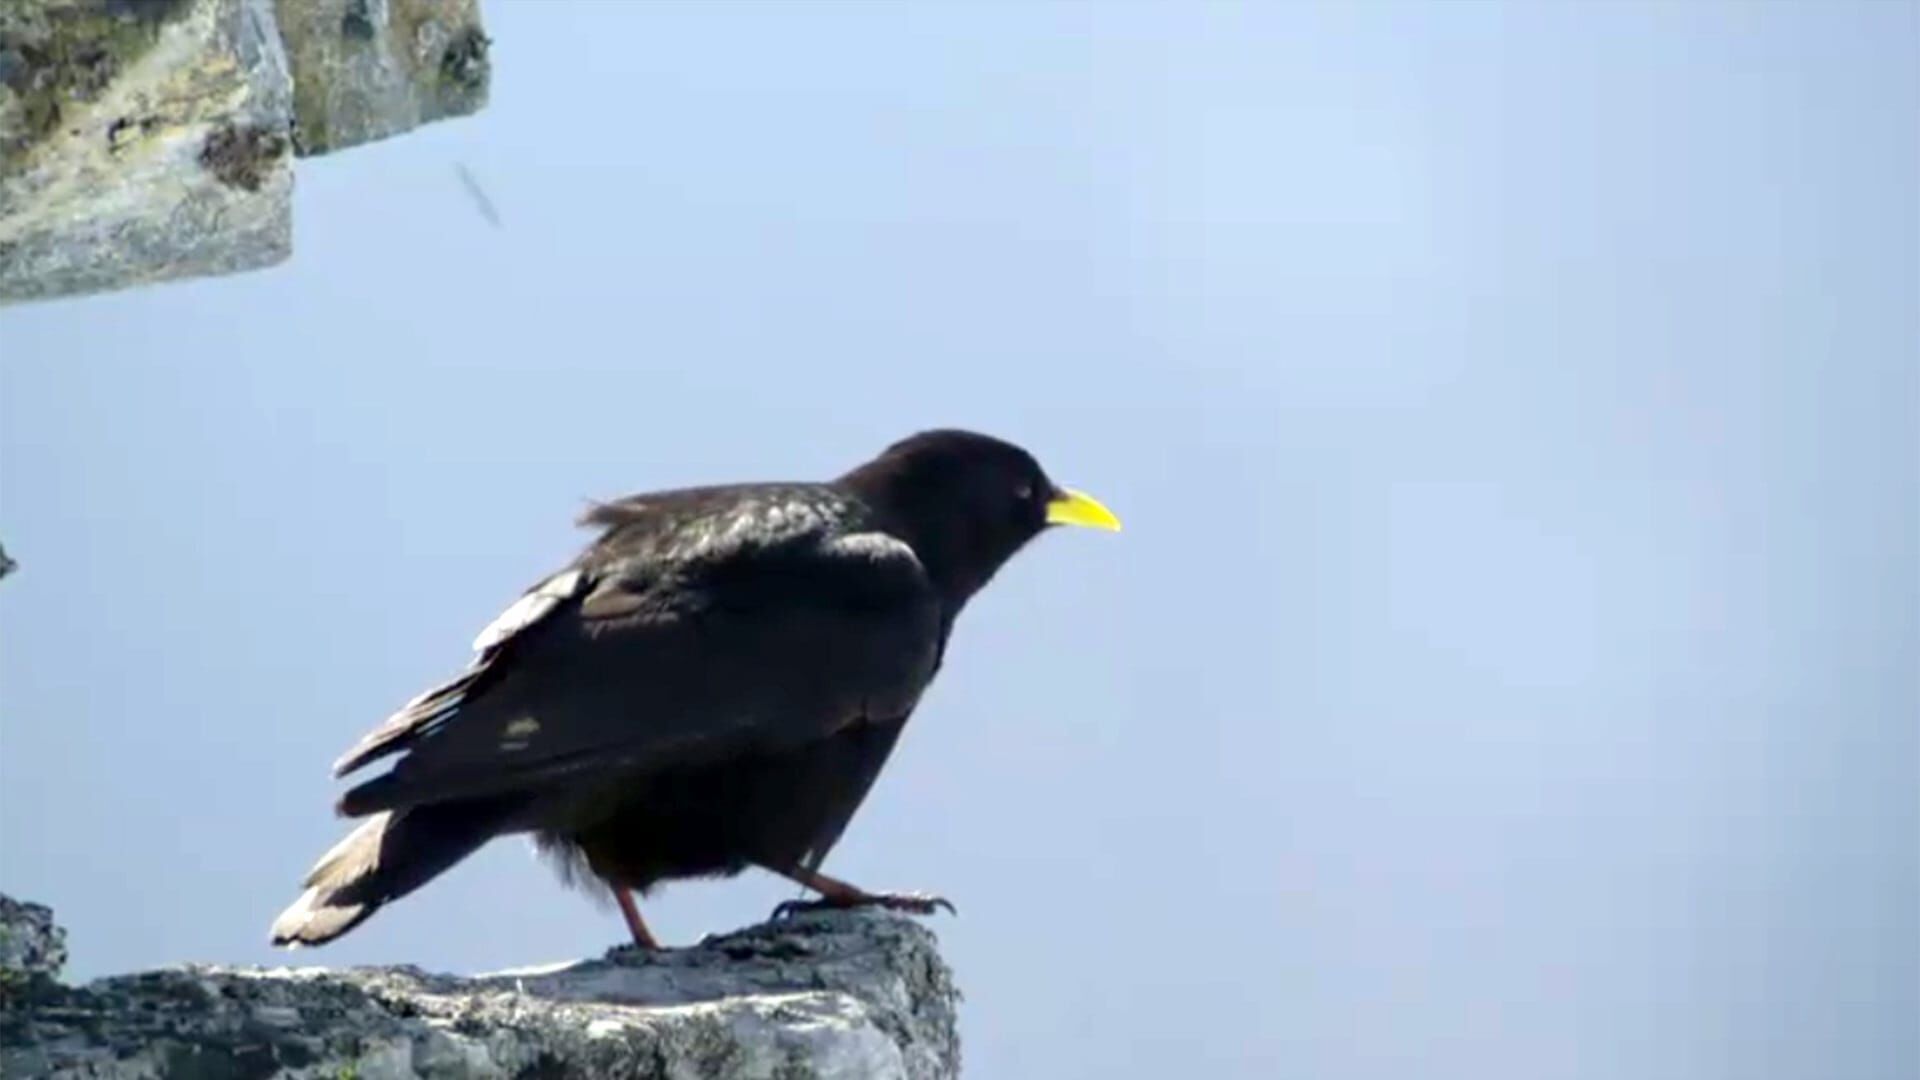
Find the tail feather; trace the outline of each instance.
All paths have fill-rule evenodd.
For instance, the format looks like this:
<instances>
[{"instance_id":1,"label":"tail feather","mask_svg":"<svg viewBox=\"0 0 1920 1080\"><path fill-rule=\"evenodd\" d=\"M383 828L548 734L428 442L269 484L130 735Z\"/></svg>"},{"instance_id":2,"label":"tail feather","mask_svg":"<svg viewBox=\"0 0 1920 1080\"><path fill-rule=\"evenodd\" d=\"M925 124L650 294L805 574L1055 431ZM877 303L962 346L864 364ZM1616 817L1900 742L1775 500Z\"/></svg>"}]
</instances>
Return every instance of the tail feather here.
<instances>
[{"instance_id":1,"label":"tail feather","mask_svg":"<svg viewBox=\"0 0 1920 1080\"><path fill-rule=\"evenodd\" d=\"M303 883L307 889L273 922L272 943L292 947L323 944L353 929L385 904L410 893L472 853L507 826L515 805L511 802L474 800L432 804L377 814L367 819L320 858Z\"/></svg>"}]
</instances>

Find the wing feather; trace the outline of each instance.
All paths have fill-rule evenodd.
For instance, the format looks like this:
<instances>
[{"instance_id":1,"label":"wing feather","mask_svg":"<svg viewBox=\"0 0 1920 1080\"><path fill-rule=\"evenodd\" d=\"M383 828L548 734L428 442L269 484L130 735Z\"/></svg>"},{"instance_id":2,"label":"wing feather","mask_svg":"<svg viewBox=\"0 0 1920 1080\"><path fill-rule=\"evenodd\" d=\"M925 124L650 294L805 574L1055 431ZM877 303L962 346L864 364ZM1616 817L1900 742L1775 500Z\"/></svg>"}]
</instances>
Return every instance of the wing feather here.
<instances>
[{"instance_id":1,"label":"wing feather","mask_svg":"<svg viewBox=\"0 0 1920 1080\"><path fill-rule=\"evenodd\" d=\"M864 719L901 719L911 710L937 662L943 627L937 596L909 546L881 533L850 527L834 506L795 504L785 490L763 503L734 499L670 523L619 524L573 568L531 589L480 636L477 669L415 700L341 760L348 769L402 749L408 752L391 771L351 789L341 801L342 812L357 815L456 798L556 788L589 775L645 771L803 742Z\"/></svg>"},{"instance_id":2,"label":"wing feather","mask_svg":"<svg viewBox=\"0 0 1920 1080\"><path fill-rule=\"evenodd\" d=\"M454 716L464 701L495 668L495 661L510 639L551 614L561 604L583 591L589 579L582 569L571 568L550 577L528 590L479 633L473 644L476 657L467 671L411 699L334 763L333 776L344 776L375 760L406 749L413 741L431 735Z\"/></svg>"}]
</instances>

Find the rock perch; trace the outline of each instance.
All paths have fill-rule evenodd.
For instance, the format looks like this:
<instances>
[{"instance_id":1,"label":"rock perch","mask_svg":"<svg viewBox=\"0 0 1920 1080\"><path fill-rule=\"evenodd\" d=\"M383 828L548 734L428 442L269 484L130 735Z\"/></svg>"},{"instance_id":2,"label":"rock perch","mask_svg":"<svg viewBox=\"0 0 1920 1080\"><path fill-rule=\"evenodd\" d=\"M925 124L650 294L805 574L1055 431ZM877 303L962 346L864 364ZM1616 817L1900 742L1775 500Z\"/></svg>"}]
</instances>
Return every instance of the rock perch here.
<instances>
[{"instance_id":1,"label":"rock perch","mask_svg":"<svg viewBox=\"0 0 1920 1080\"><path fill-rule=\"evenodd\" d=\"M327 152L396 134L433 120L476 112L489 95L490 64L476 0L0 0L0 304L259 268L283 261L291 251L292 158Z\"/></svg>"},{"instance_id":2,"label":"rock perch","mask_svg":"<svg viewBox=\"0 0 1920 1080\"><path fill-rule=\"evenodd\" d=\"M649 957L618 949L603 959L468 978L429 974L410 967L341 970L184 967L111 977L73 988L55 981L65 945L46 908L0 897L0 1075L9 1078L354 1078L523 1078L610 1077L738 1080L890 1078L933 1080L958 1076L957 993L928 930L904 918L874 913L822 913L750 928Z\"/></svg>"}]
</instances>

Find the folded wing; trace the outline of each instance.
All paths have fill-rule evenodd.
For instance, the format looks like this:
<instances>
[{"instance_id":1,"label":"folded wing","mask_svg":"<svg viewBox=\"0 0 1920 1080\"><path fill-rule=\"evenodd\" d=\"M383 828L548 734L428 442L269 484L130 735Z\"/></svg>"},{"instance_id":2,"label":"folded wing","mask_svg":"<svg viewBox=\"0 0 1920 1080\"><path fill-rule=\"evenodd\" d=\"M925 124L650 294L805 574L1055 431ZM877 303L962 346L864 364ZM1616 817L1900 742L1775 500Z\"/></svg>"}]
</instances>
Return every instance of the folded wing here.
<instances>
[{"instance_id":1,"label":"folded wing","mask_svg":"<svg viewBox=\"0 0 1920 1080\"><path fill-rule=\"evenodd\" d=\"M884 534L863 530L845 507L776 489L761 494L690 492L687 506L659 498L626 519L606 520L610 531L572 567L530 590L480 636L474 668L412 701L340 760L342 774L386 755L405 752L393 769L350 790L340 802L343 813L360 815L442 801L554 789L598 776L642 772L779 749L821 738L847 725L906 716L933 672L943 631L939 603L910 547Z\"/></svg>"}]
</instances>

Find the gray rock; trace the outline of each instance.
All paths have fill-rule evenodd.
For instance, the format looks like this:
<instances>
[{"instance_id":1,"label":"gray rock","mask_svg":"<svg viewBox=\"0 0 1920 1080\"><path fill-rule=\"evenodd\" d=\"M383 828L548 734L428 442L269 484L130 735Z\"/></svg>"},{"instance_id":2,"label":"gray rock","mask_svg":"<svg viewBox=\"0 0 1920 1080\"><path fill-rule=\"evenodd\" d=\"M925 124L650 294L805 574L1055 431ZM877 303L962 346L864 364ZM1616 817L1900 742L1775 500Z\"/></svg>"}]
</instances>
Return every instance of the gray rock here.
<instances>
[{"instance_id":1,"label":"gray rock","mask_svg":"<svg viewBox=\"0 0 1920 1080\"><path fill-rule=\"evenodd\" d=\"M57 977L67 958L64 929L54 923L51 910L43 905L20 902L0 893L0 988L29 976ZM0 554L0 564L4 564L4 556Z\"/></svg>"},{"instance_id":2,"label":"gray rock","mask_svg":"<svg viewBox=\"0 0 1920 1080\"><path fill-rule=\"evenodd\" d=\"M297 151L305 157L385 137L440 118L473 113L485 104L489 83L488 40L480 24L476 0L276 0L278 21L294 75L294 138Z\"/></svg>"},{"instance_id":3,"label":"gray rock","mask_svg":"<svg viewBox=\"0 0 1920 1080\"><path fill-rule=\"evenodd\" d=\"M649 957L618 949L604 959L469 978L433 975L405 967L349 970L189 967L108 978L74 989L44 977L0 985L0 1077L151 1077L500 1078L622 1077L726 1080L877 1077L928 1080L958 1076L957 993L927 929L894 915L831 913L766 924Z\"/></svg>"},{"instance_id":4,"label":"gray rock","mask_svg":"<svg viewBox=\"0 0 1920 1080\"><path fill-rule=\"evenodd\" d=\"M291 156L321 152L395 134L427 121L477 111L486 101L490 71L476 0L5 0L0 3L0 303L258 268L282 261L291 253Z\"/></svg>"},{"instance_id":5,"label":"gray rock","mask_svg":"<svg viewBox=\"0 0 1920 1080\"><path fill-rule=\"evenodd\" d=\"M30 299L261 267L282 261L291 252L290 81L266 0L11 0L0 8L0 51L12 58L0 102L0 299Z\"/></svg>"}]
</instances>

